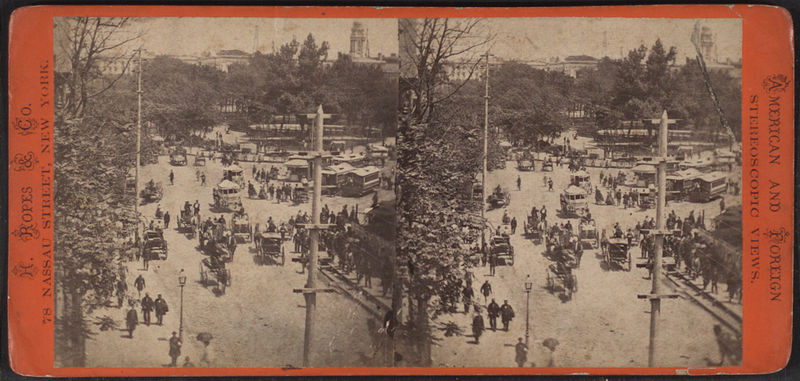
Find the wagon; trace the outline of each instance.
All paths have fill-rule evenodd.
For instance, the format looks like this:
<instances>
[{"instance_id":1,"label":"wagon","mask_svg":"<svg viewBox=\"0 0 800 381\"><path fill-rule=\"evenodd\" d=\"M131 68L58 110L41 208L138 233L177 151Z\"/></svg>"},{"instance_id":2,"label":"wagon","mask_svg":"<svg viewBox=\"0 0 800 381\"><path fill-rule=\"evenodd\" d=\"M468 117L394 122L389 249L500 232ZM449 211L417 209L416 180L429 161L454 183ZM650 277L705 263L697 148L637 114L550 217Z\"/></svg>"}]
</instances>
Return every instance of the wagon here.
<instances>
[{"instance_id":1,"label":"wagon","mask_svg":"<svg viewBox=\"0 0 800 381\"><path fill-rule=\"evenodd\" d=\"M520 171L534 171L534 163L532 160L526 159L519 159L517 163L517 169Z\"/></svg>"},{"instance_id":2,"label":"wagon","mask_svg":"<svg viewBox=\"0 0 800 381\"><path fill-rule=\"evenodd\" d=\"M553 165L552 161L548 160L549 161L544 161L542 165L542 171L545 172L552 172L553 170Z\"/></svg>"},{"instance_id":3,"label":"wagon","mask_svg":"<svg viewBox=\"0 0 800 381\"><path fill-rule=\"evenodd\" d=\"M524 223L524 232L527 238L531 239L536 245L541 244L545 234L546 229L546 225L545 221L536 218L532 215L528 215L527 219Z\"/></svg>"},{"instance_id":4,"label":"wagon","mask_svg":"<svg viewBox=\"0 0 800 381\"><path fill-rule=\"evenodd\" d=\"M253 238L252 226L251 226L249 217L247 213L237 213L232 217L231 222L231 229L232 233L237 240L243 242L251 242Z\"/></svg>"},{"instance_id":5,"label":"wagon","mask_svg":"<svg viewBox=\"0 0 800 381\"><path fill-rule=\"evenodd\" d=\"M140 192L140 196L143 200L144 203L155 202L161 200L163 193L163 188L160 182L157 183L152 180L150 180Z\"/></svg>"},{"instance_id":6,"label":"wagon","mask_svg":"<svg viewBox=\"0 0 800 381\"><path fill-rule=\"evenodd\" d=\"M268 259L277 264L279 260L282 267L285 263L285 248L282 243L281 235L278 233L259 233L255 238L257 241L258 254L260 257L262 264L267 262Z\"/></svg>"},{"instance_id":7,"label":"wagon","mask_svg":"<svg viewBox=\"0 0 800 381\"><path fill-rule=\"evenodd\" d=\"M500 186L497 186L492 194L487 197L487 201L491 209L501 208L507 206L510 202L510 198L509 193L505 190L501 189Z\"/></svg>"},{"instance_id":8,"label":"wagon","mask_svg":"<svg viewBox=\"0 0 800 381\"><path fill-rule=\"evenodd\" d=\"M604 259L610 270L613 264L628 271L631 271L632 262L630 250L630 246L626 238L619 238L613 237L606 240L603 250Z\"/></svg>"},{"instance_id":9,"label":"wagon","mask_svg":"<svg viewBox=\"0 0 800 381\"><path fill-rule=\"evenodd\" d=\"M212 256L213 257L205 258L199 263L200 271L200 281L204 288L210 284L211 277L213 277L220 291L224 293L227 287L232 284L232 277L230 269L226 268L225 262Z\"/></svg>"},{"instance_id":10,"label":"wagon","mask_svg":"<svg viewBox=\"0 0 800 381\"><path fill-rule=\"evenodd\" d=\"M510 238L504 234L499 236L494 236L490 244L490 252L495 257L497 265L504 265L513 266L514 262L514 249L510 242Z\"/></svg>"},{"instance_id":11,"label":"wagon","mask_svg":"<svg viewBox=\"0 0 800 381\"><path fill-rule=\"evenodd\" d=\"M153 230L148 230L144 232L143 238L143 256L149 260L166 260L168 255L167 243L164 238L162 232Z\"/></svg>"},{"instance_id":12,"label":"wagon","mask_svg":"<svg viewBox=\"0 0 800 381\"><path fill-rule=\"evenodd\" d=\"M177 221L178 230L182 232L187 233L190 239L194 238L198 228L198 219L191 210L182 209L178 218Z\"/></svg>"},{"instance_id":13,"label":"wagon","mask_svg":"<svg viewBox=\"0 0 800 381\"><path fill-rule=\"evenodd\" d=\"M583 247L587 247L591 249L597 249L599 245L599 237L595 221L593 220L589 220L587 221L581 221L579 225L579 235L580 243Z\"/></svg>"},{"instance_id":14,"label":"wagon","mask_svg":"<svg viewBox=\"0 0 800 381\"><path fill-rule=\"evenodd\" d=\"M228 210L236 212L243 210L243 207L240 195L240 185L228 180L224 180L215 187L213 191L214 207L217 209Z\"/></svg>"},{"instance_id":15,"label":"wagon","mask_svg":"<svg viewBox=\"0 0 800 381\"><path fill-rule=\"evenodd\" d=\"M203 156L198 155L196 156L195 157L194 164L192 165L197 166L205 166L206 164L206 158Z\"/></svg>"},{"instance_id":16,"label":"wagon","mask_svg":"<svg viewBox=\"0 0 800 381\"><path fill-rule=\"evenodd\" d=\"M572 268L561 262L557 262L549 265L546 271L546 287L550 292L563 291L563 294L566 299L571 299L573 294L577 292L578 286L577 276L572 272Z\"/></svg>"},{"instance_id":17,"label":"wagon","mask_svg":"<svg viewBox=\"0 0 800 381\"><path fill-rule=\"evenodd\" d=\"M586 191L583 189L574 185L570 185L560 196L561 213L565 218L578 217L584 217L588 211L588 204Z\"/></svg>"},{"instance_id":18,"label":"wagon","mask_svg":"<svg viewBox=\"0 0 800 381\"><path fill-rule=\"evenodd\" d=\"M175 166L183 166L187 165L187 159L186 150L182 148L177 148L172 151L169 158L170 160L170 165Z\"/></svg>"}]
</instances>

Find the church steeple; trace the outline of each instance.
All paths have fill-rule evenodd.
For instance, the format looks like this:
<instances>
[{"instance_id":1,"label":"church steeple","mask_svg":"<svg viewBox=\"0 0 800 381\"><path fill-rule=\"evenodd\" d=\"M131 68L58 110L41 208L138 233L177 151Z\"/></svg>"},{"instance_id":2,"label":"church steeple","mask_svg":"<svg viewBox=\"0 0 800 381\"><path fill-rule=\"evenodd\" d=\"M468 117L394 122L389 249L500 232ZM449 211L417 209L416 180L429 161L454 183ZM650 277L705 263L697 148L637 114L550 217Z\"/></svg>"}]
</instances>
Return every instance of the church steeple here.
<instances>
[{"instance_id":1,"label":"church steeple","mask_svg":"<svg viewBox=\"0 0 800 381\"><path fill-rule=\"evenodd\" d=\"M355 21L351 29L350 44L350 57L365 57L369 54L368 50L368 46L366 30L363 26L360 21Z\"/></svg>"}]
</instances>

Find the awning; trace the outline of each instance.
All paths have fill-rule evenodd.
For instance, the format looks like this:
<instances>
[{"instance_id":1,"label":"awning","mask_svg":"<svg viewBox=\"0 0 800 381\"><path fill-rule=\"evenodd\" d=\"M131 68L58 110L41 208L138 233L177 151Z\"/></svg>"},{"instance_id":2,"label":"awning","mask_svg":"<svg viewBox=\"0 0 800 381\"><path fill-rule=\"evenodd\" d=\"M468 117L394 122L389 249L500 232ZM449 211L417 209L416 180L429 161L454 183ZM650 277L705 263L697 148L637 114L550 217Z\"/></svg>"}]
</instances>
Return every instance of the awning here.
<instances>
[{"instance_id":1,"label":"awning","mask_svg":"<svg viewBox=\"0 0 800 381\"><path fill-rule=\"evenodd\" d=\"M237 165L235 164L233 164L224 168L223 167L223 171L230 172L243 172L243 169Z\"/></svg>"},{"instance_id":2,"label":"awning","mask_svg":"<svg viewBox=\"0 0 800 381\"><path fill-rule=\"evenodd\" d=\"M564 192L569 195L586 195L586 191L583 189L579 187L572 185L571 185L567 188L566 188Z\"/></svg>"},{"instance_id":3,"label":"awning","mask_svg":"<svg viewBox=\"0 0 800 381\"><path fill-rule=\"evenodd\" d=\"M308 163L306 160L298 159L293 159L289 160L284 163L286 167L289 167L304 168L308 167Z\"/></svg>"}]
</instances>

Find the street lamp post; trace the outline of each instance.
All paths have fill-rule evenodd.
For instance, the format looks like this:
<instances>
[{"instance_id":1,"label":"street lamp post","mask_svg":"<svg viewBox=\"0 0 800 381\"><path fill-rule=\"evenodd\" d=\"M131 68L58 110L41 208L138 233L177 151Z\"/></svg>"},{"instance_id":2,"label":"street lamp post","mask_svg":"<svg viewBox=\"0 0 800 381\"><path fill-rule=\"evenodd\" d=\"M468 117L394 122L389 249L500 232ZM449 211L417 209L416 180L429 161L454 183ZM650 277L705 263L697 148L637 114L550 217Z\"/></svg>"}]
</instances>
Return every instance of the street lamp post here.
<instances>
[{"instance_id":1,"label":"street lamp post","mask_svg":"<svg viewBox=\"0 0 800 381\"><path fill-rule=\"evenodd\" d=\"M180 311L179 316L180 314L179 329L179 337L182 341L183 323L183 292L187 279L183 269L181 269L178 279L179 284L181 292L180 293Z\"/></svg>"},{"instance_id":2,"label":"street lamp post","mask_svg":"<svg viewBox=\"0 0 800 381\"><path fill-rule=\"evenodd\" d=\"M530 333L529 324L529 309L530 295L533 285L529 275L527 275L526 280L524 284L526 295L526 321L525 340L525 344L527 348L529 345L529 331Z\"/></svg>"}]
</instances>

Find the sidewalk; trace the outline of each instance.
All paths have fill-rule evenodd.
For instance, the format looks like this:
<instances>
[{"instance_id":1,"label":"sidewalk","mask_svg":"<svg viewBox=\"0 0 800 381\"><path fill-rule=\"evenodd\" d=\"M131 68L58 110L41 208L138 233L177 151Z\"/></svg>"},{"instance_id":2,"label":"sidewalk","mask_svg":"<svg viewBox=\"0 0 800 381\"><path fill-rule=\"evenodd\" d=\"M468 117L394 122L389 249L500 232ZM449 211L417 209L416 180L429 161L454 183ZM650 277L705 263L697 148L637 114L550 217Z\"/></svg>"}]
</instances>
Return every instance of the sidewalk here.
<instances>
[{"instance_id":1,"label":"sidewalk","mask_svg":"<svg viewBox=\"0 0 800 381\"><path fill-rule=\"evenodd\" d=\"M698 276L695 280L689 278L684 274L679 272L674 275L681 279L699 294L713 302L715 306L725 311L740 322L742 321L743 305L734 301L733 303L728 301L727 285L723 284L719 284L717 293L710 292L710 285L705 288L709 291L703 291L703 284L702 277Z\"/></svg>"}]
</instances>

